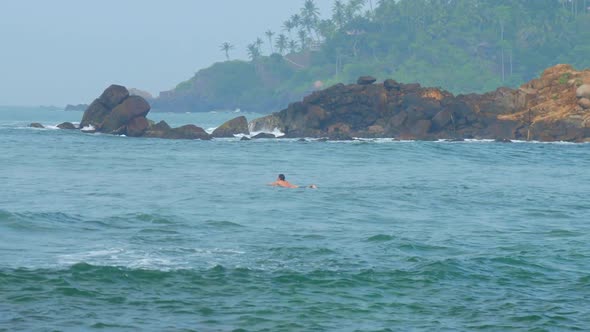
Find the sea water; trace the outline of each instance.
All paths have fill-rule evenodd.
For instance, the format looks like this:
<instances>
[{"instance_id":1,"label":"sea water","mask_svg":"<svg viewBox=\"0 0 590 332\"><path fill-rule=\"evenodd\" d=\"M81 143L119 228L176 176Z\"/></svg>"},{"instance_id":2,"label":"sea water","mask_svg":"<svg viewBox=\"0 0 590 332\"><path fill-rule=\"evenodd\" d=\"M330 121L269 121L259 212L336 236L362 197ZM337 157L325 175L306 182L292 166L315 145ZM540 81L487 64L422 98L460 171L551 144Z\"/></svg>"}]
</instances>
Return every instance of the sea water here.
<instances>
[{"instance_id":1,"label":"sea water","mask_svg":"<svg viewBox=\"0 0 590 332\"><path fill-rule=\"evenodd\" d=\"M298 331L525 330L542 331L590 330L590 144L570 144L467 142L398 142L388 139L348 142L303 142L288 139L241 141L234 139L197 141L133 138L50 129L26 128L33 121L54 126L63 121L80 121L81 113L5 107L0 110L0 331L71 331L100 329L112 331ZM229 111L195 114L149 114L156 120L164 119L175 125L194 123L210 129L237 115ZM320 189L282 189L265 186L281 173L297 185L317 184ZM245 113L251 119L261 115Z\"/></svg>"}]
</instances>

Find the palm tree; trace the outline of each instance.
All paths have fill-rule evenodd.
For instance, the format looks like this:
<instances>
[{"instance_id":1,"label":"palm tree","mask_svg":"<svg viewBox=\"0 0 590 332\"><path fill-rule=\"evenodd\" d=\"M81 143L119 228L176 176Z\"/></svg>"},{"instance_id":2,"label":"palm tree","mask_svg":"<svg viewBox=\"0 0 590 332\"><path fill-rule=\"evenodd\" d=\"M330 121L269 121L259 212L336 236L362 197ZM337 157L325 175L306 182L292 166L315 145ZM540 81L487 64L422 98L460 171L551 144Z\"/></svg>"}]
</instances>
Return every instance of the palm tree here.
<instances>
[{"instance_id":1,"label":"palm tree","mask_svg":"<svg viewBox=\"0 0 590 332\"><path fill-rule=\"evenodd\" d=\"M339 28L343 27L346 22L345 21L346 19L345 15L346 11L346 7L342 1L341 0L337 0L334 2L333 9L333 14L332 16L333 20Z\"/></svg>"},{"instance_id":2,"label":"palm tree","mask_svg":"<svg viewBox=\"0 0 590 332\"><path fill-rule=\"evenodd\" d=\"M301 21L302 25L306 28L309 35L312 36L312 29L315 30L317 26L317 22L319 21L319 17L320 13L318 8L314 0L305 0L304 6L301 10L301 15L302 19Z\"/></svg>"},{"instance_id":3,"label":"palm tree","mask_svg":"<svg viewBox=\"0 0 590 332\"><path fill-rule=\"evenodd\" d=\"M300 41L300 45L302 52L305 48L306 50L307 38L308 38L307 34L305 30L301 29L300 31L299 29L298 36Z\"/></svg>"},{"instance_id":4,"label":"palm tree","mask_svg":"<svg viewBox=\"0 0 590 332\"><path fill-rule=\"evenodd\" d=\"M248 55L252 61L256 61L260 56L260 50L259 46L255 43L252 43L247 46Z\"/></svg>"},{"instance_id":5,"label":"palm tree","mask_svg":"<svg viewBox=\"0 0 590 332\"><path fill-rule=\"evenodd\" d=\"M347 3L345 11L346 19L349 21L353 20L356 16L358 12L362 10L366 0L349 0L348 5Z\"/></svg>"},{"instance_id":6,"label":"palm tree","mask_svg":"<svg viewBox=\"0 0 590 332\"><path fill-rule=\"evenodd\" d=\"M276 42L276 46L280 54L283 55L288 46L288 39L284 34L280 34Z\"/></svg>"},{"instance_id":7,"label":"palm tree","mask_svg":"<svg viewBox=\"0 0 590 332\"><path fill-rule=\"evenodd\" d=\"M271 49L271 54L274 54L273 41L273 36L276 34L273 31L269 30L265 32L265 34L269 41L270 51Z\"/></svg>"},{"instance_id":8,"label":"palm tree","mask_svg":"<svg viewBox=\"0 0 590 332\"><path fill-rule=\"evenodd\" d=\"M235 48L232 44L228 42L224 42L220 47L220 48L225 54L227 61L229 61L230 60L229 51L234 49Z\"/></svg>"},{"instance_id":9,"label":"palm tree","mask_svg":"<svg viewBox=\"0 0 590 332\"><path fill-rule=\"evenodd\" d=\"M290 40L288 46L290 54L291 53L295 53L297 52L297 48L298 46L296 41L294 40Z\"/></svg>"},{"instance_id":10,"label":"palm tree","mask_svg":"<svg viewBox=\"0 0 590 332\"><path fill-rule=\"evenodd\" d=\"M283 30L287 31L289 33L289 37L292 38L292 30L296 27L290 19L286 21L285 21L283 25Z\"/></svg>"},{"instance_id":11,"label":"palm tree","mask_svg":"<svg viewBox=\"0 0 590 332\"><path fill-rule=\"evenodd\" d=\"M301 16L297 14L293 14L295 15L292 15L290 20L293 25L293 29L294 27L295 29L300 27L302 22L301 21Z\"/></svg>"}]
</instances>

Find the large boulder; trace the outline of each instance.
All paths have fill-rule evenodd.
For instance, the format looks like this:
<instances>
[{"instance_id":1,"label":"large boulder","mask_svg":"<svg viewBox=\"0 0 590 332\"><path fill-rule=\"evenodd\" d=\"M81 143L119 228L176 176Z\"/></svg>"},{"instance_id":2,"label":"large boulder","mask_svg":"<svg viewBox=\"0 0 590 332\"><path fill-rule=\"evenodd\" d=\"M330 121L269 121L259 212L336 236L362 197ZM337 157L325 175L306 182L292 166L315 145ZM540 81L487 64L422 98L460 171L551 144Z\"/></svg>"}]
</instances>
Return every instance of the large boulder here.
<instances>
[{"instance_id":1,"label":"large boulder","mask_svg":"<svg viewBox=\"0 0 590 332\"><path fill-rule=\"evenodd\" d=\"M130 96L112 110L105 120L101 127L101 131L105 133L121 134L125 132L125 128L130 122L132 120L137 117L145 117L149 112L151 108L150 106L144 98L137 96Z\"/></svg>"},{"instance_id":2,"label":"large boulder","mask_svg":"<svg viewBox=\"0 0 590 332\"><path fill-rule=\"evenodd\" d=\"M99 98L99 101L107 108L112 110L114 108L118 105L122 103L125 99L129 97L129 92L124 86L116 85L112 85L107 88Z\"/></svg>"},{"instance_id":3,"label":"large boulder","mask_svg":"<svg viewBox=\"0 0 590 332\"><path fill-rule=\"evenodd\" d=\"M99 129L106 118L110 113L111 109L107 108L98 98L85 110L80 126L82 128L91 126L95 128L95 129Z\"/></svg>"},{"instance_id":4,"label":"large boulder","mask_svg":"<svg viewBox=\"0 0 590 332\"><path fill-rule=\"evenodd\" d=\"M357 80L357 84L362 85L370 85L376 82L377 80L377 79L371 76L362 76Z\"/></svg>"},{"instance_id":5,"label":"large boulder","mask_svg":"<svg viewBox=\"0 0 590 332\"><path fill-rule=\"evenodd\" d=\"M589 98L590 100L590 84L584 84L577 88L576 92L576 96L579 98Z\"/></svg>"},{"instance_id":6,"label":"large boulder","mask_svg":"<svg viewBox=\"0 0 590 332\"><path fill-rule=\"evenodd\" d=\"M211 136L217 138L230 137L234 137L234 135L242 134L246 135L250 134L248 127L248 122L245 116L240 116L224 123L213 132Z\"/></svg>"},{"instance_id":7,"label":"large boulder","mask_svg":"<svg viewBox=\"0 0 590 332\"><path fill-rule=\"evenodd\" d=\"M252 132L263 132L261 131L271 132L276 129L281 128L280 118L274 114L272 114L267 116L254 120L250 122L249 127Z\"/></svg>"},{"instance_id":8,"label":"large boulder","mask_svg":"<svg viewBox=\"0 0 590 332\"><path fill-rule=\"evenodd\" d=\"M590 109L590 99L588 98L581 98L580 100L579 98L578 104L584 109Z\"/></svg>"},{"instance_id":9,"label":"large boulder","mask_svg":"<svg viewBox=\"0 0 590 332\"><path fill-rule=\"evenodd\" d=\"M128 123L126 132L127 136L134 137L139 137L144 135L144 134L147 130L149 126L149 122L148 121L145 117L141 116L140 117L136 117L133 119Z\"/></svg>"}]
</instances>

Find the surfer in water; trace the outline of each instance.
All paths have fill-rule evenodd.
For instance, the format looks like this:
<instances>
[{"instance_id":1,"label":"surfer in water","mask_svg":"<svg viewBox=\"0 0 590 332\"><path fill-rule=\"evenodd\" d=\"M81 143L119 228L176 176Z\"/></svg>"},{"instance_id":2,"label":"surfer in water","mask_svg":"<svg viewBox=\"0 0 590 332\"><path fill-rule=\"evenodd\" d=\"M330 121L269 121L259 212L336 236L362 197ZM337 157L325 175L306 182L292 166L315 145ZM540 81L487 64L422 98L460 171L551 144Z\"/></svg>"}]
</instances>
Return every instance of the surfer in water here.
<instances>
[{"instance_id":1,"label":"surfer in water","mask_svg":"<svg viewBox=\"0 0 590 332\"><path fill-rule=\"evenodd\" d=\"M268 184L271 186L278 187L296 189L294 188L299 188L299 186L294 185L287 181L285 176L284 174L280 174L275 182ZM311 185L307 187L309 188L314 189L317 189L317 185Z\"/></svg>"}]
</instances>

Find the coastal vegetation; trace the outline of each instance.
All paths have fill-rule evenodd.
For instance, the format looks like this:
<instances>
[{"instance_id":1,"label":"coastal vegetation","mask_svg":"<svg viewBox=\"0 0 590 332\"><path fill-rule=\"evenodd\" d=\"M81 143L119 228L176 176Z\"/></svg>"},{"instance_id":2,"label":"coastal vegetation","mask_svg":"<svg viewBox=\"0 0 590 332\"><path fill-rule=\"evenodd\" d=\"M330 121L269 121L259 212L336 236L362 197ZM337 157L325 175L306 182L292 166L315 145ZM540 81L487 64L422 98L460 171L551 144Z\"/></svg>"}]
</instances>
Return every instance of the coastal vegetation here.
<instances>
[{"instance_id":1,"label":"coastal vegetation","mask_svg":"<svg viewBox=\"0 0 590 332\"><path fill-rule=\"evenodd\" d=\"M239 108L262 112L275 111L311 92L338 83L351 83L362 75L371 75L380 79L393 78L403 83L418 82L426 86L439 86L454 93L480 93L493 90L500 86L515 87L539 75L546 68L559 63L568 63L578 68L590 68L590 4L588 0L504 0L494 1L472 0L385 0L375 1L353 0L335 0L330 15L321 14L314 0L305 0L300 11L287 17L282 26L270 29L247 46L249 60L230 60L229 52L235 47L230 43L223 44L221 49L226 60L200 71L187 81L179 84L174 90L163 93L154 103L154 108L175 111L202 111Z\"/></svg>"}]
</instances>

